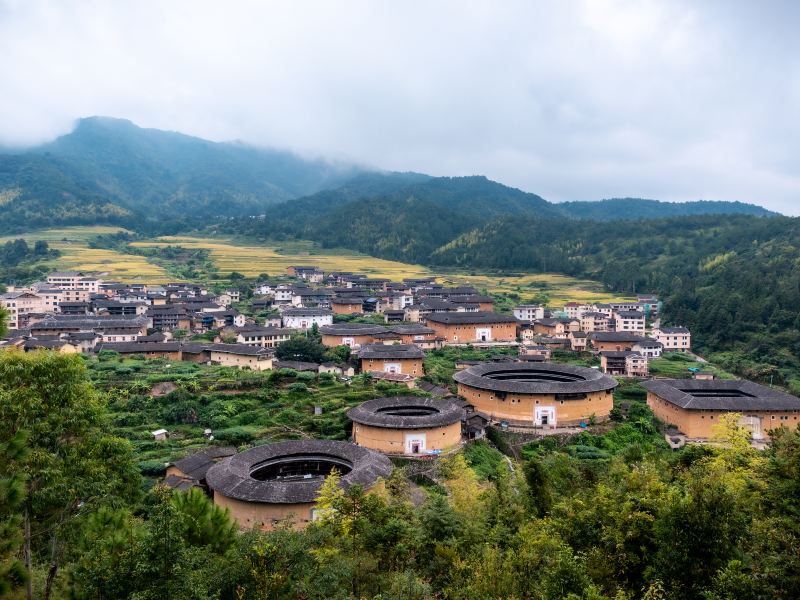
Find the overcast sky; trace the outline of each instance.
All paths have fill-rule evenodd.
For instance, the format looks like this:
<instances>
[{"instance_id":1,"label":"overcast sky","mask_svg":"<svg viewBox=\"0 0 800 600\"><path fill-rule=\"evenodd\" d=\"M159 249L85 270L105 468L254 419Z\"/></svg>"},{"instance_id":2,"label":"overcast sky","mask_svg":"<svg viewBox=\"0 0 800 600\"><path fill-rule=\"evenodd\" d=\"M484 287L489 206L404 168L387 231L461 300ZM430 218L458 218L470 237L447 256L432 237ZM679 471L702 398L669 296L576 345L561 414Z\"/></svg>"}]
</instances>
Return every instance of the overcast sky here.
<instances>
[{"instance_id":1,"label":"overcast sky","mask_svg":"<svg viewBox=\"0 0 800 600\"><path fill-rule=\"evenodd\" d=\"M481 174L554 200L639 196L669 200L724 199L750 201L793 215L800 213L800 2L736 1L473 1L285 1L276 2L190 1L147 2L0 0L0 145L35 144L69 131L78 116L104 115L128 118L142 126L175 130L215 140L237 139L312 155L357 161L393 170L414 170L439 175Z\"/></svg>"}]
</instances>

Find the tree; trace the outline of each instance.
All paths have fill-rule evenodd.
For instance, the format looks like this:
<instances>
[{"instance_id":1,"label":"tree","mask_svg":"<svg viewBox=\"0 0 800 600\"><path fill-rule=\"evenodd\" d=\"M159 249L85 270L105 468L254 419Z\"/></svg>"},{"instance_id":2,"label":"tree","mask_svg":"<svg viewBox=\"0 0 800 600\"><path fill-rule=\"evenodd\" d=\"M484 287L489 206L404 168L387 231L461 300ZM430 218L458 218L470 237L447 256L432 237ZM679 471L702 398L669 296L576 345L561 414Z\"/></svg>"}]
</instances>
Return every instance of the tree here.
<instances>
[{"instance_id":1,"label":"tree","mask_svg":"<svg viewBox=\"0 0 800 600\"><path fill-rule=\"evenodd\" d=\"M19 472L0 477L0 598L21 587L28 577L25 568L18 556L24 540L20 530L20 510L26 497L25 474ZM18 431L8 442L0 444L0 461L2 464L23 459L26 453L27 432Z\"/></svg>"},{"instance_id":2,"label":"tree","mask_svg":"<svg viewBox=\"0 0 800 600\"><path fill-rule=\"evenodd\" d=\"M139 478L129 442L108 435L105 405L86 377L84 364L80 358L51 352L17 353L0 353L0 439L9 440L24 430L28 436L27 453L0 464L0 478L27 476L28 492L21 509L28 572L34 561L43 560L47 565L45 597L49 597L64 558L76 538L80 522L94 506L133 499L138 492Z\"/></svg>"},{"instance_id":3,"label":"tree","mask_svg":"<svg viewBox=\"0 0 800 600\"><path fill-rule=\"evenodd\" d=\"M524 464L523 472L527 483L528 493L528 507L531 513L537 516L542 517L548 513L552 504L552 497L550 489L549 475L547 470L538 458L533 458Z\"/></svg>"},{"instance_id":4,"label":"tree","mask_svg":"<svg viewBox=\"0 0 800 600\"><path fill-rule=\"evenodd\" d=\"M8 330L8 312L2 307L0 307L0 338L3 338L6 334Z\"/></svg>"},{"instance_id":5,"label":"tree","mask_svg":"<svg viewBox=\"0 0 800 600\"><path fill-rule=\"evenodd\" d=\"M188 543L198 546L209 546L214 552L223 553L235 543L236 525L231 519L229 509L224 509L212 503L206 495L198 488L193 488L186 492L173 494L172 501L177 510L184 536Z\"/></svg>"},{"instance_id":6,"label":"tree","mask_svg":"<svg viewBox=\"0 0 800 600\"><path fill-rule=\"evenodd\" d=\"M421 508L419 516L423 531L427 539L432 542L442 542L454 537L457 535L462 524L462 519L452 508L443 495L439 494L432 494Z\"/></svg>"},{"instance_id":7,"label":"tree","mask_svg":"<svg viewBox=\"0 0 800 600\"><path fill-rule=\"evenodd\" d=\"M280 360L286 360L310 362L319 363L323 361L325 352L325 347L320 344L302 336L295 336L290 339L278 345L276 349L276 357Z\"/></svg>"},{"instance_id":8,"label":"tree","mask_svg":"<svg viewBox=\"0 0 800 600\"><path fill-rule=\"evenodd\" d=\"M327 349L325 353L325 358L333 362L340 363L347 363L350 359L352 350L349 346L343 345L340 345Z\"/></svg>"}]
</instances>

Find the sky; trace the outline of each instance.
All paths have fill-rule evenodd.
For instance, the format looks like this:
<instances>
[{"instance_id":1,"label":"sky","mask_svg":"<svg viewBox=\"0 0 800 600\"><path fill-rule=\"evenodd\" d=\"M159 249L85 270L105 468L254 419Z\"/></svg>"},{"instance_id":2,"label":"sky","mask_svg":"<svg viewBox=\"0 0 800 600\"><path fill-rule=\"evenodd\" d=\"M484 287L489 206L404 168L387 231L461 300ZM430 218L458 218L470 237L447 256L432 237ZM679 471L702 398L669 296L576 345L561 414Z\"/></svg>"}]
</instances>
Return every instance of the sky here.
<instances>
[{"instance_id":1,"label":"sky","mask_svg":"<svg viewBox=\"0 0 800 600\"><path fill-rule=\"evenodd\" d=\"M446 0L147 1L0 0L0 146L33 146L70 131L76 118L99 115L127 118L141 126L178 131L218 141L233 140L395 170L412 170L437 175L482 175L556 201L633 196L675 201L717 199L753 202L787 214L800 215L800 3L792 1L601 0L499 1Z\"/></svg>"}]
</instances>

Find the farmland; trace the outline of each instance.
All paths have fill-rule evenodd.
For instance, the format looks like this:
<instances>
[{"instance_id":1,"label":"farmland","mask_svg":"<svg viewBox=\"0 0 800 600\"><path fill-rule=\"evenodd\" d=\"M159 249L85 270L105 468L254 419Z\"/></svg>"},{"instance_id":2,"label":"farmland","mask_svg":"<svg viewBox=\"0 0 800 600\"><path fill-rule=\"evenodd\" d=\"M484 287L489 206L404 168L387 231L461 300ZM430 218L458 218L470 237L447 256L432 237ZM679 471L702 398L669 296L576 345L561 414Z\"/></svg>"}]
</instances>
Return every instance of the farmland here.
<instances>
[{"instance_id":1,"label":"farmland","mask_svg":"<svg viewBox=\"0 0 800 600\"><path fill-rule=\"evenodd\" d=\"M263 273L272 276L283 275L289 265L309 263L328 271L347 271L360 272L372 277L383 277L395 280L406 278L434 276L441 282L451 285L472 285L483 291L504 296L508 300L501 305L537 300L556 306L568 301L607 302L624 298L606 291L599 282L556 274L505 273L501 274L456 271L436 272L423 266L382 259L343 249L324 249L309 241L284 241L260 244L233 237L167 236L132 242L133 247L148 248L179 246L189 249L206 249L219 274L223 277L234 271L248 277L257 277ZM124 230L116 227L72 227L37 231L0 239L1 243L20 236L31 242L43 240L62 252L62 256L48 265L54 269L83 271L107 274L107 278L127 282L143 281L161 283L178 279L148 257L105 248L89 248L89 241L95 236Z\"/></svg>"},{"instance_id":2,"label":"farmland","mask_svg":"<svg viewBox=\"0 0 800 600\"><path fill-rule=\"evenodd\" d=\"M124 231L119 227L99 226L85 226L44 230L0 238L0 244L19 237L26 239L29 243L41 240L48 242L49 246L60 251L61 255L58 259L49 263L53 269L82 271L103 274L108 273L107 277L128 282L136 281L158 283L164 283L172 279L163 268L148 261L145 257L117 252L113 250L89 248L88 243L91 238L98 235Z\"/></svg>"}]
</instances>

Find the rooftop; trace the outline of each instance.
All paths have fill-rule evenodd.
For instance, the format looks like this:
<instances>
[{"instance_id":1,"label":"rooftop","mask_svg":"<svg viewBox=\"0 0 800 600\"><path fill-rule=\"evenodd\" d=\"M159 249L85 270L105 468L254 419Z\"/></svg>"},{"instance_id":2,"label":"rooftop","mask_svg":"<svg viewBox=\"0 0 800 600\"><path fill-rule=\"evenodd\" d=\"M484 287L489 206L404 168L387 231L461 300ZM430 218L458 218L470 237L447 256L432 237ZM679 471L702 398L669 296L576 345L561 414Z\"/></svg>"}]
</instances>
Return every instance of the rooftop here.
<instances>
[{"instance_id":1,"label":"rooftop","mask_svg":"<svg viewBox=\"0 0 800 600\"><path fill-rule=\"evenodd\" d=\"M356 336L373 335L387 332L386 328L382 326L365 323L336 323L331 325L327 325L320 327L320 333L324 335L345 336Z\"/></svg>"},{"instance_id":2,"label":"rooftop","mask_svg":"<svg viewBox=\"0 0 800 600\"><path fill-rule=\"evenodd\" d=\"M450 425L460 421L464 415L464 410L459 404L453 401L440 399L408 396L393 397L370 400L348 410L347 415L352 421L370 426L400 429L412 429L424 427L438 427Z\"/></svg>"},{"instance_id":3,"label":"rooftop","mask_svg":"<svg viewBox=\"0 0 800 600\"><path fill-rule=\"evenodd\" d=\"M425 354L418 346L411 344L371 344L363 346L358 353L359 358L364 359L420 359L424 358Z\"/></svg>"},{"instance_id":4,"label":"rooftop","mask_svg":"<svg viewBox=\"0 0 800 600\"><path fill-rule=\"evenodd\" d=\"M478 312L459 312L437 313L430 314L426 318L427 321L444 324L477 324L500 323L517 323L517 319L510 315L506 315L492 312L486 312L480 311Z\"/></svg>"},{"instance_id":5,"label":"rooftop","mask_svg":"<svg viewBox=\"0 0 800 600\"><path fill-rule=\"evenodd\" d=\"M237 450L233 447L213 446L200 451L173 462L174 466L188 476L198 480L204 479L207 471L210 467L221 459L227 457L234 455Z\"/></svg>"},{"instance_id":6,"label":"rooftop","mask_svg":"<svg viewBox=\"0 0 800 600\"><path fill-rule=\"evenodd\" d=\"M459 383L473 387L501 392L540 394L560 394L583 393L611 390L618 385L614 379L594 369L569 365L549 363L484 363L470 367L455 374L453 378Z\"/></svg>"},{"instance_id":7,"label":"rooftop","mask_svg":"<svg viewBox=\"0 0 800 600\"><path fill-rule=\"evenodd\" d=\"M332 311L327 309L313 308L288 308L282 312L282 316L326 316L334 314Z\"/></svg>"},{"instance_id":8,"label":"rooftop","mask_svg":"<svg viewBox=\"0 0 800 600\"><path fill-rule=\"evenodd\" d=\"M301 440L275 443L256 447L228 458L212 466L206 473L207 484L216 492L241 501L280 504L310 503L315 501L325 478L335 469L341 474L341 484L345 489L352 485L371 486L380 478L387 478L392 473L392 465L388 458L377 452L345 442L324 440Z\"/></svg>"},{"instance_id":9,"label":"rooftop","mask_svg":"<svg viewBox=\"0 0 800 600\"><path fill-rule=\"evenodd\" d=\"M676 380L658 379L641 383L644 388L663 399L683 409L692 410L749 411L760 410L800 410L800 399L784 392L745 380L708 380L680 379Z\"/></svg>"}]
</instances>

